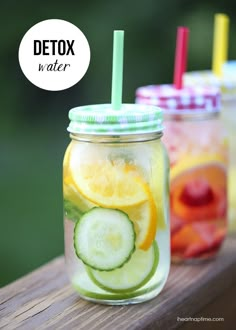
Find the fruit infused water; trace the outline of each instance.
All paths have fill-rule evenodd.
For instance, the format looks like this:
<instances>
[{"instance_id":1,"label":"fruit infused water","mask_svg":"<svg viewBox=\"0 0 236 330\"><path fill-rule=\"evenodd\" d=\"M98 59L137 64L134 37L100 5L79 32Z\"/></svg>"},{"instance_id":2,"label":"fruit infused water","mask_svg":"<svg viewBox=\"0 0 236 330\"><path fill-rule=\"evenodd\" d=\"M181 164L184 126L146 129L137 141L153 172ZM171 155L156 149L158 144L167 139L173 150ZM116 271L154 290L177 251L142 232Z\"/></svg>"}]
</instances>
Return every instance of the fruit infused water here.
<instances>
[{"instance_id":1,"label":"fruit infused water","mask_svg":"<svg viewBox=\"0 0 236 330\"><path fill-rule=\"evenodd\" d=\"M222 95L222 105L221 118L224 126L227 132L227 139L229 147L229 157L228 180L228 208L229 230L232 231L236 231L236 191L235 187L236 177L236 69L231 68L231 73L229 73L229 69L226 65L224 70L223 68L223 76L219 77L210 71L199 71L187 72L184 76L184 81L187 86L214 86L220 88Z\"/></svg>"},{"instance_id":2,"label":"fruit infused water","mask_svg":"<svg viewBox=\"0 0 236 330\"><path fill-rule=\"evenodd\" d=\"M169 216L168 209L169 205L168 184L168 158L161 140L163 115L162 110L157 107L152 106L129 104L122 104L120 96L117 90L121 90L117 76L120 72L121 60L118 64L113 55L113 67L115 62L115 72L113 71L112 103L108 104L81 106L70 110L69 115L70 123L68 129L70 133L71 141L65 153L63 168L64 219L65 237L65 252L66 266L71 283L80 296L88 300L105 304L127 304L143 302L155 297L162 289L167 279L170 263ZM122 47L114 42L115 54Z\"/></svg>"},{"instance_id":3,"label":"fruit infused water","mask_svg":"<svg viewBox=\"0 0 236 330\"><path fill-rule=\"evenodd\" d=\"M230 95L223 94L223 108L222 117L224 125L227 130L229 142L229 165L228 180L229 202L229 218L230 230L234 232L236 231L236 169L236 60L232 60L225 63L223 67L223 73L225 77L228 81L233 80L234 89L232 89Z\"/></svg>"},{"instance_id":4,"label":"fruit infused water","mask_svg":"<svg viewBox=\"0 0 236 330\"><path fill-rule=\"evenodd\" d=\"M235 111L236 107L236 84L235 63L232 61L227 62L228 44L229 17L224 14L216 14L214 21L214 33L212 59L212 71L208 70L188 72L184 75L184 84L190 86L214 86L220 88L222 95L222 107L221 116L224 126L227 131L229 148L229 158L228 181L228 209L229 231L236 231L236 191L235 187L236 177L236 129L235 131L236 123L236 115Z\"/></svg>"},{"instance_id":5,"label":"fruit infused water","mask_svg":"<svg viewBox=\"0 0 236 330\"><path fill-rule=\"evenodd\" d=\"M158 108L134 105L123 105L123 109L119 113L111 111L109 105L77 107L69 112L71 121L69 128L72 140L67 149L64 160L64 182L65 248L66 264L72 284L82 297L90 300L114 304L140 302L154 297L160 292L166 281L169 270L170 253L169 240L168 205L168 160L161 139L161 112Z\"/></svg>"},{"instance_id":6,"label":"fruit infused water","mask_svg":"<svg viewBox=\"0 0 236 330\"><path fill-rule=\"evenodd\" d=\"M170 162L170 207L171 229L171 252L173 261L190 261L207 259L216 255L220 248L226 235L227 223L227 146L224 130L219 119L220 101L220 93L218 89L213 87L184 87L177 89L172 85L152 85L139 88L136 93L136 102L140 104L155 104L164 109L164 123L165 127L163 141L168 151Z\"/></svg>"}]
</instances>

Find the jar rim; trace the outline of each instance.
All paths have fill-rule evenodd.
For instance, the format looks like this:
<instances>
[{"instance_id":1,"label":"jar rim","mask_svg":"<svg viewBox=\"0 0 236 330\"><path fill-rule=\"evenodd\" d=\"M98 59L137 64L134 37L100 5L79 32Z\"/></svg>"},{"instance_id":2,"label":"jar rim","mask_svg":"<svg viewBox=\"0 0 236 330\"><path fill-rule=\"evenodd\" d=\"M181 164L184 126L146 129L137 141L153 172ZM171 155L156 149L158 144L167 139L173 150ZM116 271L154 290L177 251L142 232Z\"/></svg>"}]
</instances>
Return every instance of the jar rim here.
<instances>
[{"instance_id":1,"label":"jar rim","mask_svg":"<svg viewBox=\"0 0 236 330\"><path fill-rule=\"evenodd\" d=\"M151 141L160 139L163 135L163 131L154 131L156 132L151 132L140 134L141 133L136 134L116 135L110 135L92 134L74 133L70 133L70 135L71 139L81 141L95 143L134 143Z\"/></svg>"}]
</instances>

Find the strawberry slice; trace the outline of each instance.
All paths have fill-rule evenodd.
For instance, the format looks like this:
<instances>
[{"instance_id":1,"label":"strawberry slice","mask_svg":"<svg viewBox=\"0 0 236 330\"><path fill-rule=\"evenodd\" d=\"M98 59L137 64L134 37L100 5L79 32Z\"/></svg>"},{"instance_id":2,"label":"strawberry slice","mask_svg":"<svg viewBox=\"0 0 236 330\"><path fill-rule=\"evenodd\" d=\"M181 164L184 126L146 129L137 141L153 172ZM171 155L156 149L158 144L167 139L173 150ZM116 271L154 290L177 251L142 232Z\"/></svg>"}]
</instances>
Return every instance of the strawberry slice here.
<instances>
[{"instance_id":1,"label":"strawberry slice","mask_svg":"<svg viewBox=\"0 0 236 330\"><path fill-rule=\"evenodd\" d=\"M193 244L197 243L200 244L204 244L204 241L201 236L197 230L193 228L191 224L187 224L174 234L172 235L171 240L171 251L174 252L184 252L187 248Z\"/></svg>"},{"instance_id":2,"label":"strawberry slice","mask_svg":"<svg viewBox=\"0 0 236 330\"><path fill-rule=\"evenodd\" d=\"M203 222L196 222L192 224L192 228L197 232L198 232L202 239L207 245L211 245L213 243L215 234L218 228L216 224L215 223Z\"/></svg>"},{"instance_id":3,"label":"strawberry slice","mask_svg":"<svg viewBox=\"0 0 236 330\"><path fill-rule=\"evenodd\" d=\"M206 256L213 255L217 252L221 245L226 235L226 229L222 228L221 228L216 231L211 239L211 242L206 240L204 244L198 243L194 243L189 246L185 251L184 254L184 258L189 259L187 258L192 258L199 257L203 255L208 255Z\"/></svg>"},{"instance_id":4,"label":"strawberry slice","mask_svg":"<svg viewBox=\"0 0 236 330\"><path fill-rule=\"evenodd\" d=\"M226 234L226 228L219 228L216 224L212 223L201 222L199 223L187 224L174 234L172 235L171 242L171 250L173 254L177 253L179 254L183 254L183 257L187 259L188 258L198 257L204 254L204 255L210 252L219 248Z\"/></svg>"},{"instance_id":5,"label":"strawberry slice","mask_svg":"<svg viewBox=\"0 0 236 330\"><path fill-rule=\"evenodd\" d=\"M212 190L208 183L206 179L200 178L196 178L186 183L181 194L180 199L182 203L184 203L189 206L200 206L208 204L212 202L214 198L214 195Z\"/></svg>"}]
</instances>

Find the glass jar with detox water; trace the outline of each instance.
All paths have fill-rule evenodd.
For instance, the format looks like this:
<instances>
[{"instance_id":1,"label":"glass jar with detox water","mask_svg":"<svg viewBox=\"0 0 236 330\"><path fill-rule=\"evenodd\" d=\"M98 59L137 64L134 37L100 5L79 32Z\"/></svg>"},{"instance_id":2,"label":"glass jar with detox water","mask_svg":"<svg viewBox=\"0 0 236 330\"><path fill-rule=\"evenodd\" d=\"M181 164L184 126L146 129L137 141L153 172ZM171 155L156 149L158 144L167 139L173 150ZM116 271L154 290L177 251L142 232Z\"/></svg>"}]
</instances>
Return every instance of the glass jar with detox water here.
<instances>
[{"instance_id":1,"label":"glass jar with detox water","mask_svg":"<svg viewBox=\"0 0 236 330\"><path fill-rule=\"evenodd\" d=\"M227 136L229 147L229 157L228 180L228 208L229 230L231 232L236 232L236 161L236 61L228 61L223 66L223 74L221 78L213 74L213 72L205 70L206 71L197 71L189 72L185 73L184 77L184 81L186 85L191 86L214 86L220 88L222 95L222 105L221 118L225 128L227 132Z\"/></svg>"},{"instance_id":2,"label":"glass jar with detox water","mask_svg":"<svg viewBox=\"0 0 236 330\"><path fill-rule=\"evenodd\" d=\"M77 107L69 111L70 123L68 129L70 133L71 141L65 153L63 181L64 203L65 250L66 266L71 283L80 296L88 300L105 304L127 304L143 302L152 298L159 294L165 284L169 272L170 254L168 206L168 159L161 141L162 133L162 112L158 107L128 104L123 104L120 110L112 110L110 104Z\"/></svg>"},{"instance_id":3,"label":"glass jar with detox water","mask_svg":"<svg viewBox=\"0 0 236 330\"><path fill-rule=\"evenodd\" d=\"M140 87L136 93L136 103L159 105L164 109L164 132L163 141L168 151L170 162L170 207L171 229L171 252L173 261L194 261L205 260L215 256L219 250L226 236L227 222L227 144L225 138L225 132L219 119L220 107L220 93L218 89L213 87L186 87L179 90L170 85Z\"/></svg>"}]
</instances>

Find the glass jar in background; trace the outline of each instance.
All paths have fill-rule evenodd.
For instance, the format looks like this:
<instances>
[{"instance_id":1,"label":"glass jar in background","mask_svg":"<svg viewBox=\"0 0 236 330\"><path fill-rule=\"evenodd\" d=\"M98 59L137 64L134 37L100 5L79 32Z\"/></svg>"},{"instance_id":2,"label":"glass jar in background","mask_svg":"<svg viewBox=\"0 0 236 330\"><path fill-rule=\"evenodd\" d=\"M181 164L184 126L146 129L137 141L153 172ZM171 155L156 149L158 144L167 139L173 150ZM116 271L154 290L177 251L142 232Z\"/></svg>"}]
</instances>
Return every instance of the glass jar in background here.
<instances>
[{"instance_id":1,"label":"glass jar in background","mask_svg":"<svg viewBox=\"0 0 236 330\"><path fill-rule=\"evenodd\" d=\"M178 90L171 85L141 86L136 93L136 103L157 105L164 109L164 132L163 141L167 149L170 160L170 208L171 230L171 250L172 260L176 262L183 261L204 260L216 256L226 235L227 223L227 146L225 132L219 119L220 105L220 93L218 89L213 87L204 88L198 87L188 87Z\"/></svg>"},{"instance_id":2,"label":"glass jar in background","mask_svg":"<svg viewBox=\"0 0 236 330\"><path fill-rule=\"evenodd\" d=\"M169 205L168 182L168 174L169 166L168 159L161 141L162 131L162 112L159 108L139 105L122 105L122 110L111 110L111 104L79 107L69 111L70 124L68 130L72 139L65 154L63 169L64 217L66 267L72 284L82 298L96 302L115 305L137 303L148 300L156 296L162 289L167 279L170 263L170 234L168 209Z\"/></svg>"},{"instance_id":3,"label":"glass jar in background","mask_svg":"<svg viewBox=\"0 0 236 330\"><path fill-rule=\"evenodd\" d=\"M229 157L228 180L228 209L229 231L232 232L236 232L236 184L235 186L236 178L236 61L228 61L223 66L223 76L219 77L215 76L212 71L197 71L189 72L185 73L184 77L184 81L187 86L214 86L220 88L222 95L222 106L221 117L225 128L227 132L229 145Z\"/></svg>"}]
</instances>

